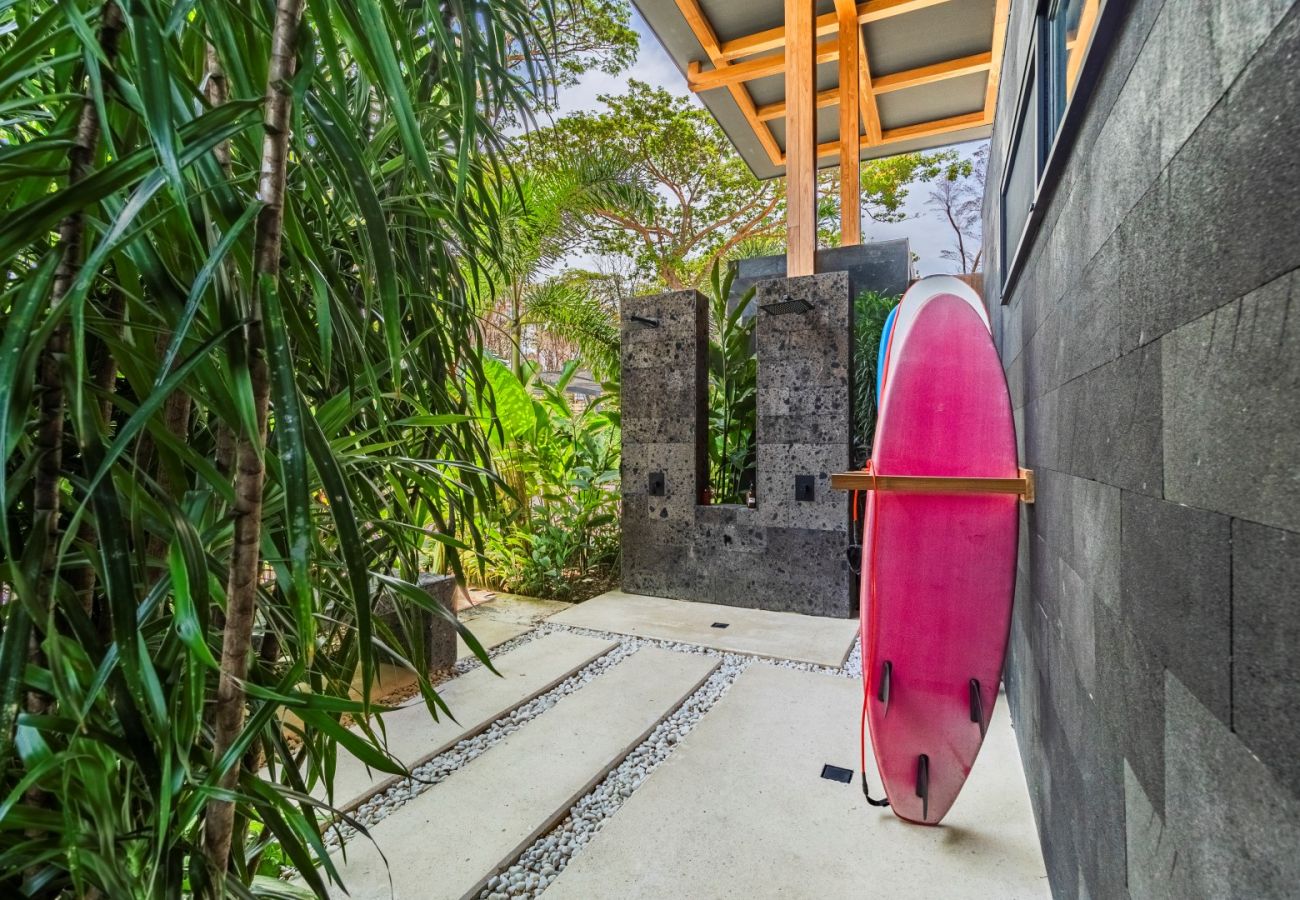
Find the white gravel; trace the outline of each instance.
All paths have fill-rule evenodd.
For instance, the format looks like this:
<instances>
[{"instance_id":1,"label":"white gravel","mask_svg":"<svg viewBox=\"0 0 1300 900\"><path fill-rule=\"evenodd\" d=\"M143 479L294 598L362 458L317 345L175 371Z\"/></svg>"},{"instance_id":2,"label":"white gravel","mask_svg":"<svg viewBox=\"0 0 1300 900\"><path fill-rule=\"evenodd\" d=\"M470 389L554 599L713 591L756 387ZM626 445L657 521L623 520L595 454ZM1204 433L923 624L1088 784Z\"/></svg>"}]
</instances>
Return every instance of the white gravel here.
<instances>
[{"instance_id":1,"label":"white gravel","mask_svg":"<svg viewBox=\"0 0 1300 900\"><path fill-rule=\"evenodd\" d=\"M534 630L494 648L493 658L547 633L563 631L617 641L619 645L548 692L513 710L476 736L465 739L446 752L412 771L412 775L362 804L352 815L368 828L442 780L535 717L645 645L720 658L721 666L588 794L579 799L562 822L522 852L514 862L492 877L479 895L480 900L535 897L546 889L573 857L601 828L750 665L763 664L853 678L861 677L861 645L857 640L843 667L829 667L786 660L774 660L678 643L543 623ZM326 844L332 848L357 833L351 826L339 823L326 834ZM455 664L458 676L482 663L472 657Z\"/></svg>"}]
</instances>

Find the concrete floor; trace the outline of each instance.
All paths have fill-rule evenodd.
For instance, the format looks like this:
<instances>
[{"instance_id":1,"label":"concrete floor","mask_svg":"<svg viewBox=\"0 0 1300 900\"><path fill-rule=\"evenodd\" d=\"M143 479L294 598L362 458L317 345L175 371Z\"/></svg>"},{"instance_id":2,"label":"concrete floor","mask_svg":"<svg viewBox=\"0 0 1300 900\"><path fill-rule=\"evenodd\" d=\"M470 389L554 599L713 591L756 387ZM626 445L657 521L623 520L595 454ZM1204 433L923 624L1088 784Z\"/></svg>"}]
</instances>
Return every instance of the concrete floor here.
<instances>
[{"instance_id":1,"label":"concrete floor","mask_svg":"<svg viewBox=\"0 0 1300 900\"><path fill-rule=\"evenodd\" d=\"M998 704L984 747L965 789L941 827L914 826L864 802L858 779L858 724L862 688L857 680L755 664L749 669L546 892L546 900L585 900L597 897L640 898L916 898L1046 898L1050 895L1025 782L1005 703ZM854 770L854 782L846 785L819 777L826 763ZM868 775L879 796L879 781L873 769Z\"/></svg>"},{"instance_id":2,"label":"concrete floor","mask_svg":"<svg viewBox=\"0 0 1300 900\"><path fill-rule=\"evenodd\" d=\"M817 617L683 601L611 591L556 614L551 621L573 626L678 642L778 659L784 659L836 667L843 665L857 635L858 621ZM714 623L726 623L726 628L714 628Z\"/></svg>"},{"instance_id":3,"label":"concrete floor","mask_svg":"<svg viewBox=\"0 0 1300 900\"><path fill-rule=\"evenodd\" d=\"M486 651L490 651L501 644L530 631L540 622L560 611L569 609L571 604L473 588L457 597L458 616ZM463 659L473 655L463 638L457 637L457 659Z\"/></svg>"},{"instance_id":4,"label":"concrete floor","mask_svg":"<svg viewBox=\"0 0 1300 900\"><path fill-rule=\"evenodd\" d=\"M389 753L411 770L463 739L478 733L504 714L548 690L615 646L612 642L573 634L544 635L493 660L499 675L481 666L439 687L438 692L454 716L433 720L420 695L406 702L401 708L376 716L375 731L382 730ZM404 777L374 770L341 749L333 784L334 807L345 810L350 809ZM312 793L325 800L323 786Z\"/></svg>"},{"instance_id":5,"label":"concrete floor","mask_svg":"<svg viewBox=\"0 0 1300 900\"><path fill-rule=\"evenodd\" d=\"M753 662L547 889L546 898L868 898L1046 898L1048 886L1017 748L1004 701L1000 699L983 750L963 793L941 828L914 827L864 802L857 779L861 680L782 667L760 660ZM375 841L352 840L341 870L353 898L469 897L556 822L708 676L718 658L644 646L370 829ZM842 665L856 636L857 623L613 593L573 607L500 598L460 613L484 636L497 626L533 627L547 617L554 623L835 667ZM505 680L480 667L439 687L460 723L431 723L421 707L388 717L393 752L412 765L446 747L458 731L475 731L613 646L608 639L561 633L546 635L496 658ZM341 762L336 798L365 796L389 777ZM820 778L827 763L855 771L852 785Z\"/></svg>"},{"instance_id":6,"label":"concrete floor","mask_svg":"<svg viewBox=\"0 0 1300 900\"><path fill-rule=\"evenodd\" d=\"M702 683L717 665L716 659L645 647L501 742L370 829L373 841L352 841L345 859L339 853L335 859L351 897L363 900L437 900L473 896L491 875L566 815L569 808L651 732L656 724Z\"/></svg>"}]
</instances>

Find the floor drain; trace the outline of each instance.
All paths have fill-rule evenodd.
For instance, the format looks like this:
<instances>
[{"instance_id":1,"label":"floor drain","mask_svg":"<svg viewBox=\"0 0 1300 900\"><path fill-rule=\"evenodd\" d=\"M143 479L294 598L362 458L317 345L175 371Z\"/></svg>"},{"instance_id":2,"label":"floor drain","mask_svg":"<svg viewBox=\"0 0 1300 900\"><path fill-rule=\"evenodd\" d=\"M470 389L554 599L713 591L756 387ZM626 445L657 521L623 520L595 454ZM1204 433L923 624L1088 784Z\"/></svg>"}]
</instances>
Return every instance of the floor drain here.
<instances>
[{"instance_id":1,"label":"floor drain","mask_svg":"<svg viewBox=\"0 0 1300 900\"><path fill-rule=\"evenodd\" d=\"M821 772L821 778L847 784L852 782L853 774L851 770L841 767L828 764L825 764Z\"/></svg>"},{"instance_id":2,"label":"floor drain","mask_svg":"<svg viewBox=\"0 0 1300 900\"><path fill-rule=\"evenodd\" d=\"M713 628L720 629L724 629L729 627L729 623L719 622L715 622L710 626Z\"/></svg>"}]
</instances>

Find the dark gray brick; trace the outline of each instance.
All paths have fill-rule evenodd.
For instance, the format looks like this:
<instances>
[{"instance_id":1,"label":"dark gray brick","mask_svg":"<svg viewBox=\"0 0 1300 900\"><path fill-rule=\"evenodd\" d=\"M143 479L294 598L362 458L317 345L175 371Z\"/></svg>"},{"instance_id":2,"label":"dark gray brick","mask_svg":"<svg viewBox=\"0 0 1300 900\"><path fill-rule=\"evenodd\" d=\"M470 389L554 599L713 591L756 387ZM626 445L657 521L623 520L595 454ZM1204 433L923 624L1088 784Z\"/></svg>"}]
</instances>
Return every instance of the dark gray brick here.
<instances>
[{"instance_id":1,"label":"dark gray brick","mask_svg":"<svg viewBox=\"0 0 1300 900\"><path fill-rule=\"evenodd\" d=\"M1125 760L1158 815L1163 816L1165 789L1165 760L1163 667L1153 649L1146 646L1124 625L1118 615L1104 615L1100 610L1096 622L1098 674L1097 702L1104 728L1096 739L1113 744Z\"/></svg>"},{"instance_id":2,"label":"dark gray brick","mask_svg":"<svg viewBox=\"0 0 1300 900\"><path fill-rule=\"evenodd\" d=\"M1248 900L1294 897L1300 878L1300 800L1275 779L1265 766L1175 677L1166 678L1166 743L1167 757L1165 835L1178 850L1167 876L1173 897L1237 898Z\"/></svg>"},{"instance_id":3,"label":"dark gray brick","mask_svg":"<svg viewBox=\"0 0 1300 900\"><path fill-rule=\"evenodd\" d=\"M1294 151L1300 140L1300 95L1293 88L1300 75L1300 17L1293 12L1263 45L1224 98L1199 126L1126 222L1128 311L1125 341L1148 342L1297 267L1300 261L1300 156ZM1280 0L1256 4L1215 4L1219 15L1249 20L1252 38L1274 18ZM1233 42L1232 57L1242 53L1229 29L1221 38Z\"/></svg>"},{"instance_id":4,"label":"dark gray brick","mask_svg":"<svg viewBox=\"0 0 1300 900\"><path fill-rule=\"evenodd\" d=\"M1161 352L1158 344L1128 354L1061 387L1057 420L1058 468L1083 477L1159 497L1162 483L1161 382Z\"/></svg>"},{"instance_id":5,"label":"dark gray brick","mask_svg":"<svg viewBox=\"0 0 1300 900\"><path fill-rule=\"evenodd\" d=\"M1165 491L1167 498L1291 530L1300 530L1300 480L1296 476L1296 448L1300 443L1300 316L1293 307L1300 290L1300 272L1294 272L1167 334L1163 340Z\"/></svg>"},{"instance_id":6,"label":"dark gray brick","mask_svg":"<svg viewBox=\"0 0 1300 900\"><path fill-rule=\"evenodd\" d=\"M1239 737L1294 795L1300 798L1300 757L1295 742L1300 730L1300 534L1240 521L1233 523L1233 724Z\"/></svg>"},{"instance_id":7,"label":"dark gray brick","mask_svg":"<svg viewBox=\"0 0 1300 900\"><path fill-rule=\"evenodd\" d=\"M1226 724L1230 721L1230 633L1231 531L1228 517L1126 492L1121 503L1121 613L1145 646Z\"/></svg>"}]
</instances>

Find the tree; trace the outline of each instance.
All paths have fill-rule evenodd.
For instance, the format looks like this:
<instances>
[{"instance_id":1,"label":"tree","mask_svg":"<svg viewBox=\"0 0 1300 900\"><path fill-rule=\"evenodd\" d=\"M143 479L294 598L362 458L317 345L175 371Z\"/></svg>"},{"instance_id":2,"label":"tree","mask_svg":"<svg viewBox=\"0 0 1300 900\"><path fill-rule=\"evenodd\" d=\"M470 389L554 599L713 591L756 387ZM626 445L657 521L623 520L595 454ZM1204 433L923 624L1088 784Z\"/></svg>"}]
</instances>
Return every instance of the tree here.
<instances>
[{"instance_id":1,"label":"tree","mask_svg":"<svg viewBox=\"0 0 1300 900\"><path fill-rule=\"evenodd\" d=\"M784 189L779 180L760 182L749 171L711 116L692 101L633 79L623 95L601 95L604 112L572 114L529 137L526 156L530 164L542 170L563 170L568 160L585 148L600 147L626 160L639 171L655 197L650 210L631 210L613 204L593 211L587 247L597 252L634 257L640 275L672 290L701 285L716 260L726 258L737 245L750 238L782 233Z\"/></svg>"},{"instance_id":2,"label":"tree","mask_svg":"<svg viewBox=\"0 0 1300 900\"><path fill-rule=\"evenodd\" d=\"M976 149L970 157L958 159L946 169L942 177L935 179L927 203L938 210L953 232L953 248L942 251L942 257L958 264L963 275L980 271L982 263L982 207L987 171L988 142Z\"/></svg>"},{"instance_id":3,"label":"tree","mask_svg":"<svg viewBox=\"0 0 1300 900\"><path fill-rule=\"evenodd\" d=\"M912 186L947 176L959 161L958 155L950 149L928 153L916 152L863 161L861 165L859 203L866 220L881 223L896 223L908 217L904 207ZM822 246L837 246L840 239L840 206L838 168L819 171L818 186L818 220L819 242Z\"/></svg>"},{"instance_id":4,"label":"tree","mask_svg":"<svg viewBox=\"0 0 1300 900\"><path fill-rule=\"evenodd\" d=\"M584 74L593 70L614 76L635 62L639 43L638 33L631 25L631 10L625 0L559 0L554 8L555 22L545 34L554 42L547 53L536 54L539 59L551 59L550 82L556 89L572 85ZM531 0L531 13L534 21L542 21L548 4L542 0ZM529 47L527 52L534 52L537 48Z\"/></svg>"},{"instance_id":5,"label":"tree","mask_svg":"<svg viewBox=\"0 0 1300 900\"><path fill-rule=\"evenodd\" d=\"M715 263L745 256L784 252L784 179L757 180L709 113L692 100L634 80L625 94L600 96L605 111L570 115L531 136L527 144L530 164L540 169L563 168L569 159L589 146L607 148L635 166L656 197L650 215L614 206L595 210L589 217L594 228L586 246L600 253L632 256L641 277L669 289L703 286ZM863 163L861 204L865 215L873 221L898 221L911 184L936 178L955 157L951 152L907 154ZM823 175L819 196L820 244L838 244L838 192L831 180L833 171Z\"/></svg>"},{"instance_id":6,"label":"tree","mask_svg":"<svg viewBox=\"0 0 1300 900\"><path fill-rule=\"evenodd\" d=\"M591 280L547 273L579 240L585 218L600 209L619 208L633 215L645 214L654 204L649 192L625 160L607 151L586 149L569 156L565 166L536 171L517 164L511 178L517 189L508 193L500 216L501 264L484 269L481 288L490 309L488 345L499 350L504 336L515 374L521 377L525 327L530 324L569 332L577 344L588 347L605 369L610 368L609 333L601 333L600 322L608 320L608 311L598 309L583 289Z\"/></svg>"},{"instance_id":7,"label":"tree","mask_svg":"<svg viewBox=\"0 0 1300 900\"><path fill-rule=\"evenodd\" d=\"M325 854L316 786L328 786L341 743L382 771L402 772L368 719L377 664L394 660L413 671L431 716L445 711L431 685L416 616L444 612L414 585L431 541L460 569L458 553L483 546L475 515L497 492L486 419L495 415L472 299L483 271L506 269L500 217L516 186L501 175L506 137L496 122L528 114L547 85L554 10L547 0L414 0L402 4L137 0L14 0L0 5L0 58L7 111L0 125L0 551L0 792L0 896L249 896L272 844L320 897L338 873ZM397 597L409 629L394 628L373 614L378 599ZM359 738L343 728L345 714L364 727ZM520 47L541 48L522 64Z\"/></svg>"}]
</instances>

